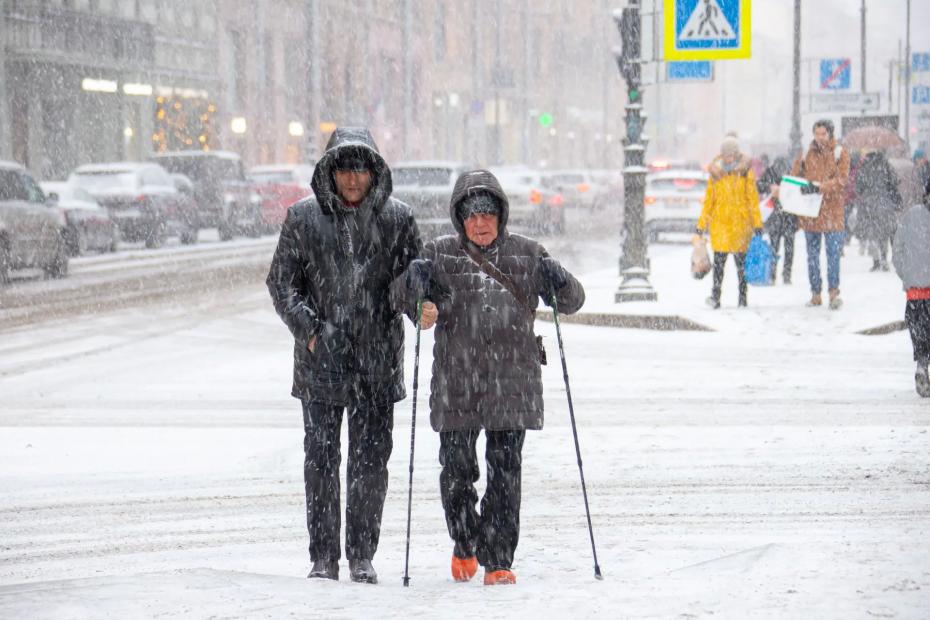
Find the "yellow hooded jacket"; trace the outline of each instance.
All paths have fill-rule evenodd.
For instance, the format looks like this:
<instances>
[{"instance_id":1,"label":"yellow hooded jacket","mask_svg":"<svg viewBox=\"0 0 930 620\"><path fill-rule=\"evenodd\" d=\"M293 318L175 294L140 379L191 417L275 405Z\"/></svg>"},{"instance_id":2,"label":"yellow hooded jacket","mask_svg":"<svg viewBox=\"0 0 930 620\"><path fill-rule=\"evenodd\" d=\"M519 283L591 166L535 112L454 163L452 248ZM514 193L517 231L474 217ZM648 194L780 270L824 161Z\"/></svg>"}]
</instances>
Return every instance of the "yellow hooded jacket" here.
<instances>
[{"instance_id":1,"label":"yellow hooded jacket","mask_svg":"<svg viewBox=\"0 0 930 620\"><path fill-rule=\"evenodd\" d=\"M754 177L749 160L744 157L729 171L725 170L721 156L714 159L709 168L710 178L706 192L702 211L697 224L698 230L710 230L711 246L714 252L733 253L745 253L754 230L762 228L759 200Z\"/></svg>"}]
</instances>

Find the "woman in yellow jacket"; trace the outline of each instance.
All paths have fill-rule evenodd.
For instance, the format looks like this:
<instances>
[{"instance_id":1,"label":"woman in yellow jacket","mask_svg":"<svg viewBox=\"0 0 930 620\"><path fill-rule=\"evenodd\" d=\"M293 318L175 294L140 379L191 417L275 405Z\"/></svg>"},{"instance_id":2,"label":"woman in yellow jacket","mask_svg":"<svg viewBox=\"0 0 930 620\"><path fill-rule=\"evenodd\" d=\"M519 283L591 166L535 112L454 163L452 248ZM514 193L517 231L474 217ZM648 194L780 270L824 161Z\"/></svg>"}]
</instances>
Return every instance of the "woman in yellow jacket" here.
<instances>
[{"instance_id":1,"label":"woman in yellow jacket","mask_svg":"<svg viewBox=\"0 0 930 620\"><path fill-rule=\"evenodd\" d=\"M697 226L697 234L702 236L709 227L712 249L714 253L712 294L706 301L714 309L720 308L721 288L725 264L728 254L733 254L739 276L739 307L747 306L747 284L745 278L745 261L747 248L752 235L762 235L762 224L755 181L748 158L741 155L737 138L729 133L721 145L721 154L715 158L709 167L710 180L706 192L703 208Z\"/></svg>"}]
</instances>

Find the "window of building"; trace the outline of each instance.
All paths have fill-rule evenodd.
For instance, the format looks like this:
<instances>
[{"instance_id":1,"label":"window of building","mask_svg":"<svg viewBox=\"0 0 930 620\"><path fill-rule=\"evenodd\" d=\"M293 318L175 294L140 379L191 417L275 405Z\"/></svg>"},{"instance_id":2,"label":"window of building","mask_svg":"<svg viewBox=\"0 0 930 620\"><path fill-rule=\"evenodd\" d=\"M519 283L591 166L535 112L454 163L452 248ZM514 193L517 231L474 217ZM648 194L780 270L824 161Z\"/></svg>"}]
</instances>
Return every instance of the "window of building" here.
<instances>
[{"instance_id":1,"label":"window of building","mask_svg":"<svg viewBox=\"0 0 930 620\"><path fill-rule=\"evenodd\" d=\"M435 24L433 36L434 46L434 54L436 62L444 62L446 57L447 49L446 26L446 7L445 0L437 0L436 5L435 20Z\"/></svg>"},{"instance_id":2,"label":"window of building","mask_svg":"<svg viewBox=\"0 0 930 620\"><path fill-rule=\"evenodd\" d=\"M119 16L125 19L135 19L137 15L136 8L137 10L137 0L120 0L118 8Z\"/></svg>"},{"instance_id":3,"label":"window of building","mask_svg":"<svg viewBox=\"0 0 930 620\"><path fill-rule=\"evenodd\" d=\"M156 1L158 0L140 0L139 13L141 19L149 23L157 23L158 11Z\"/></svg>"}]
</instances>

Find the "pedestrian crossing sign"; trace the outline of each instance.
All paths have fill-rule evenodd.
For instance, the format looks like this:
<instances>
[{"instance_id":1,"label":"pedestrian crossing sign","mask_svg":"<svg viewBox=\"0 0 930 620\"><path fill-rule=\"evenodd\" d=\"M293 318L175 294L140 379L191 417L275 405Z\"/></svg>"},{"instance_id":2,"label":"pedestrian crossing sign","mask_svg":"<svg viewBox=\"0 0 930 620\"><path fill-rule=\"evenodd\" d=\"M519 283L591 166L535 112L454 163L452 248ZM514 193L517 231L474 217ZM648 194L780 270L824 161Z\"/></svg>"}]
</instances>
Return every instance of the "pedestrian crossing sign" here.
<instances>
[{"instance_id":1,"label":"pedestrian crossing sign","mask_svg":"<svg viewBox=\"0 0 930 620\"><path fill-rule=\"evenodd\" d=\"M664 60L710 60L751 58L751 27L750 10L751 0L664 0Z\"/></svg>"}]
</instances>

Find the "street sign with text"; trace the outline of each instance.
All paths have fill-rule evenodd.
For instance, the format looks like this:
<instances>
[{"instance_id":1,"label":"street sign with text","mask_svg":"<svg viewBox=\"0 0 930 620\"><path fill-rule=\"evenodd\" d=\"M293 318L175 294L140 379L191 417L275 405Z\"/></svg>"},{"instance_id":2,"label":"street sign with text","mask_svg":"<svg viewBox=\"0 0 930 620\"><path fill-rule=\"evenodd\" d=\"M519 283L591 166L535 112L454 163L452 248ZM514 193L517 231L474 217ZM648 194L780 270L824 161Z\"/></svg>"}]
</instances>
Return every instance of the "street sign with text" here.
<instances>
[{"instance_id":1,"label":"street sign with text","mask_svg":"<svg viewBox=\"0 0 930 620\"><path fill-rule=\"evenodd\" d=\"M711 61L671 61L666 63L667 82L683 82L692 81L708 82L713 81L713 66Z\"/></svg>"},{"instance_id":2,"label":"street sign with text","mask_svg":"<svg viewBox=\"0 0 930 620\"><path fill-rule=\"evenodd\" d=\"M751 58L751 0L664 0L664 60L705 60Z\"/></svg>"},{"instance_id":3,"label":"street sign with text","mask_svg":"<svg viewBox=\"0 0 930 620\"><path fill-rule=\"evenodd\" d=\"M925 105L930 104L930 86L924 85L917 85L912 88L912 96L911 103L915 105Z\"/></svg>"},{"instance_id":4,"label":"street sign with text","mask_svg":"<svg viewBox=\"0 0 930 620\"><path fill-rule=\"evenodd\" d=\"M880 97L878 93L855 93L819 94L812 94L811 101L811 112L846 112L864 110L878 110L880 102Z\"/></svg>"},{"instance_id":5,"label":"street sign with text","mask_svg":"<svg viewBox=\"0 0 930 620\"><path fill-rule=\"evenodd\" d=\"M912 72L930 72L930 53L926 52L912 53Z\"/></svg>"}]
</instances>

